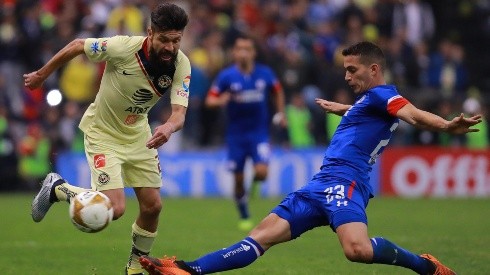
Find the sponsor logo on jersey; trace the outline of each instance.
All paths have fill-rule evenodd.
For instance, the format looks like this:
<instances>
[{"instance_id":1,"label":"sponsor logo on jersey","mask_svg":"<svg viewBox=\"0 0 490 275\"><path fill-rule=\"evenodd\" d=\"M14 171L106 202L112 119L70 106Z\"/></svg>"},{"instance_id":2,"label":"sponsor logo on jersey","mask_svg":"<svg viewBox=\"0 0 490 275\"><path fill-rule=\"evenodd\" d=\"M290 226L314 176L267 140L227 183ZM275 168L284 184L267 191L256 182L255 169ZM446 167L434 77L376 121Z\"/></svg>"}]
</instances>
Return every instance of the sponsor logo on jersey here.
<instances>
[{"instance_id":1,"label":"sponsor logo on jersey","mask_svg":"<svg viewBox=\"0 0 490 275\"><path fill-rule=\"evenodd\" d=\"M181 89L176 92L178 96L185 97L183 98L187 98L189 97L189 93L182 89Z\"/></svg>"},{"instance_id":2,"label":"sponsor logo on jersey","mask_svg":"<svg viewBox=\"0 0 490 275\"><path fill-rule=\"evenodd\" d=\"M348 205L348 201L339 201L341 200L337 201L337 207L339 207L343 205L343 206L347 206Z\"/></svg>"},{"instance_id":3,"label":"sponsor logo on jersey","mask_svg":"<svg viewBox=\"0 0 490 275\"><path fill-rule=\"evenodd\" d=\"M125 111L130 113L137 114L142 114L147 113L147 111L151 108L148 106L143 108L141 107L133 106L135 107L129 107L125 109Z\"/></svg>"},{"instance_id":4,"label":"sponsor logo on jersey","mask_svg":"<svg viewBox=\"0 0 490 275\"><path fill-rule=\"evenodd\" d=\"M241 83L237 82L233 82L235 83L231 83L230 88L233 91L239 91L243 88L242 87Z\"/></svg>"},{"instance_id":5,"label":"sponsor logo on jersey","mask_svg":"<svg viewBox=\"0 0 490 275\"><path fill-rule=\"evenodd\" d=\"M185 91L185 92L189 93L190 84L191 76L189 75L185 77L182 84Z\"/></svg>"},{"instance_id":6,"label":"sponsor logo on jersey","mask_svg":"<svg viewBox=\"0 0 490 275\"><path fill-rule=\"evenodd\" d=\"M233 101L240 103L252 103L261 102L266 99L265 98L264 94L262 91L258 90L243 90L242 92L236 93L232 96Z\"/></svg>"},{"instance_id":7,"label":"sponsor logo on jersey","mask_svg":"<svg viewBox=\"0 0 490 275\"><path fill-rule=\"evenodd\" d=\"M104 172L102 172L98 177L98 182L102 185L107 184L110 180L110 178L108 174Z\"/></svg>"},{"instance_id":8,"label":"sponsor logo on jersey","mask_svg":"<svg viewBox=\"0 0 490 275\"><path fill-rule=\"evenodd\" d=\"M135 104L138 105L138 106L148 102L149 101L153 98L153 95L151 91L144 89L139 89L132 95L132 99Z\"/></svg>"},{"instance_id":9,"label":"sponsor logo on jersey","mask_svg":"<svg viewBox=\"0 0 490 275\"><path fill-rule=\"evenodd\" d=\"M171 78L167 75L163 75L158 78L158 86L163 89L169 88L172 83L172 78Z\"/></svg>"},{"instance_id":10,"label":"sponsor logo on jersey","mask_svg":"<svg viewBox=\"0 0 490 275\"><path fill-rule=\"evenodd\" d=\"M136 75L134 74L128 73L126 70L123 70L122 74L127 76Z\"/></svg>"},{"instance_id":11,"label":"sponsor logo on jersey","mask_svg":"<svg viewBox=\"0 0 490 275\"><path fill-rule=\"evenodd\" d=\"M106 158L104 154L98 154L94 156L94 164L95 168L100 168L105 167L106 163Z\"/></svg>"},{"instance_id":12,"label":"sponsor logo on jersey","mask_svg":"<svg viewBox=\"0 0 490 275\"><path fill-rule=\"evenodd\" d=\"M266 87L266 81L265 81L262 79L257 79L255 83L255 87L260 90L264 90Z\"/></svg>"},{"instance_id":13,"label":"sponsor logo on jersey","mask_svg":"<svg viewBox=\"0 0 490 275\"><path fill-rule=\"evenodd\" d=\"M102 41L101 46L101 51L106 51L107 49L107 40L103 40L105 41Z\"/></svg>"},{"instance_id":14,"label":"sponsor logo on jersey","mask_svg":"<svg viewBox=\"0 0 490 275\"><path fill-rule=\"evenodd\" d=\"M125 120L124 124L127 125L131 125L137 122L140 116L141 115L137 115L133 114L132 115L128 115Z\"/></svg>"},{"instance_id":15,"label":"sponsor logo on jersey","mask_svg":"<svg viewBox=\"0 0 490 275\"><path fill-rule=\"evenodd\" d=\"M99 48L99 42L97 41L93 42L91 45L91 50L93 54L94 52L94 54L100 51Z\"/></svg>"},{"instance_id":16,"label":"sponsor logo on jersey","mask_svg":"<svg viewBox=\"0 0 490 275\"><path fill-rule=\"evenodd\" d=\"M139 119L141 117L140 114L146 114L149 110L152 107L148 106L140 106L148 102L153 98L153 94L151 91L144 89L140 89L136 91L135 91L131 98L133 102L133 103L138 106L131 106L127 107L124 111L130 113L126 118L124 124L129 125L136 123Z\"/></svg>"}]
</instances>

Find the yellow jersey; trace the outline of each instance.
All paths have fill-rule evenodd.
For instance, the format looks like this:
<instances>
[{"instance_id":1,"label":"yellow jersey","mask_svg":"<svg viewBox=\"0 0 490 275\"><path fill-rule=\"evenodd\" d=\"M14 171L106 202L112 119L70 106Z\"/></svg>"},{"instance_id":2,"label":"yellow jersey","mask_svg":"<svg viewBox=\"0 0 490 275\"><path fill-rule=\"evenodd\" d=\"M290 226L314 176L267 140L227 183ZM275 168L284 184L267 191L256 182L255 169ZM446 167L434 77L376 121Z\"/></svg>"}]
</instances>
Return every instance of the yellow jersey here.
<instances>
[{"instance_id":1,"label":"yellow jersey","mask_svg":"<svg viewBox=\"0 0 490 275\"><path fill-rule=\"evenodd\" d=\"M106 62L105 68L98 93L93 103L88 107L83 116L79 126L83 132L93 138L107 140L121 144L132 143L141 138L148 138L151 134L147 116L149 111L163 94L170 92L170 98L171 104L177 104L187 107L188 103L191 68L189 60L185 54L179 50L175 64L162 67L155 67L149 61L147 49L147 37L139 36L115 36L106 38L89 38L85 40L84 49L86 55L92 62Z\"/></svg>"}]
</instances>

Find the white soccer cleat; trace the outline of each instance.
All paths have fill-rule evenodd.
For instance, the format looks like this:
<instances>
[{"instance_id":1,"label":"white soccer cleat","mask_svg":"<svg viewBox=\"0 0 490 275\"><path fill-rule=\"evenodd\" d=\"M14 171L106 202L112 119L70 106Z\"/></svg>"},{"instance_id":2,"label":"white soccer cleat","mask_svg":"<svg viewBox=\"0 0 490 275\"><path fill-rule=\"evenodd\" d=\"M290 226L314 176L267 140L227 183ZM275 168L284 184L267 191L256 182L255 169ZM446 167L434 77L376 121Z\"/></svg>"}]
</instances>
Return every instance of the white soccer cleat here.
<instances>
[{"instance_id":1,"label":"white soccer cleat","mask_svg":"<svg viewBox=\"0 0 490 275\"><path fill-rule=\"evenodd\" d=\"M35 197L32 203L31 208L31 214L32 218L35 222L39 222L43 219L53 203L55 203L50 201L51 188L52 189L54 183L63 178L59 174L55 173L49 173L46 177L42 183L41 189Z\"/></svg>"}]
</instances>

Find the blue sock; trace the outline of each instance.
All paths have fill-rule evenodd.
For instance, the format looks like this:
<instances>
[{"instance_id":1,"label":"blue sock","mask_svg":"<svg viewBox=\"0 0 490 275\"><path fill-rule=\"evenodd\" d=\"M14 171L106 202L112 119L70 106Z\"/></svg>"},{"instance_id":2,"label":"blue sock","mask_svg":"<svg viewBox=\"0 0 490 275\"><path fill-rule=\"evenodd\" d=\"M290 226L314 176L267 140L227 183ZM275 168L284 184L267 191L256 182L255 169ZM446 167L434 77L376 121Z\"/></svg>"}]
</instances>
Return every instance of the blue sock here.
<instances>
[{"instance_id":1,"label":"blue sock","mask_svg":"<svg viewBox=\"0 0 490 275\"><path fill-rule=\"evenodd\" d=\"M411 269L419 274L428 274L430 270L430 263L426 260L418 255L412 253L383 238L379 237L371 238L373 248L373 263L392 265L399 266Z\"/></svg>"},{"instance_id":2,"label":"blue sock","mask_svg":"<svg viewBox=\"0 0 490 275\"><path fill-rule=\"evenodd\" d=\"M205 274L229 270L245 267L253 262L264 253L264 249L254 240L250 237L248 237L243 240L231 246L208 254L192 262L185 262L187 265L201 274Z\"/></svg>"},{"instance_id":3,"label":"blue sock","mask_svg":"<svg viewBox=\"0 0 490 275\"><path fill-rule=\"evenodd\" d=\"M243 219L248 219L249 217L248 202L248 198L245 194L239 197L237 196L235 196L235 202L237 207L240 214L240 218Z\"/></svg>"}]
</instances>

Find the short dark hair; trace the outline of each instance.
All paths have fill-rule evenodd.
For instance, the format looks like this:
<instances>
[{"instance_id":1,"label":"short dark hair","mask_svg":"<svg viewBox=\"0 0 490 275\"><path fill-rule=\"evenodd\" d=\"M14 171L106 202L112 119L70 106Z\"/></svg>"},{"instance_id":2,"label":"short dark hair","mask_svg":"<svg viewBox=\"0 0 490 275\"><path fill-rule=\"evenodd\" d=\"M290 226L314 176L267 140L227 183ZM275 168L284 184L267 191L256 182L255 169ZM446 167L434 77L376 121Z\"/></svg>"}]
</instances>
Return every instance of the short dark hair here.
<instances>
[{"instance_id":1,"label":"short dark hair","mask_svg":"<svg viewBox=\"0 0 490 275\"><path fill-rule=\"evenodd\" d=\"M384 69L386 65L385 57L383 51L375 44L367 41L363 41L350 46L342 51L343 56L360 56L360 62L365 65L369 65L373 63L379 64L381 67L381 69Z\"/></svg>"},{"instance_id":2,"label":"short dark hair","mask_svg":"<svg viewBox=\"0 0 490 275\"><path fill-rule=\"evenodd\" d=\"M187 13L180 7L174 4L170 3L161 3L152 11L151 16L151 28L155 31L180 30L178 31L184 30L189 21Z\"/></svg>"}]
</instances>

